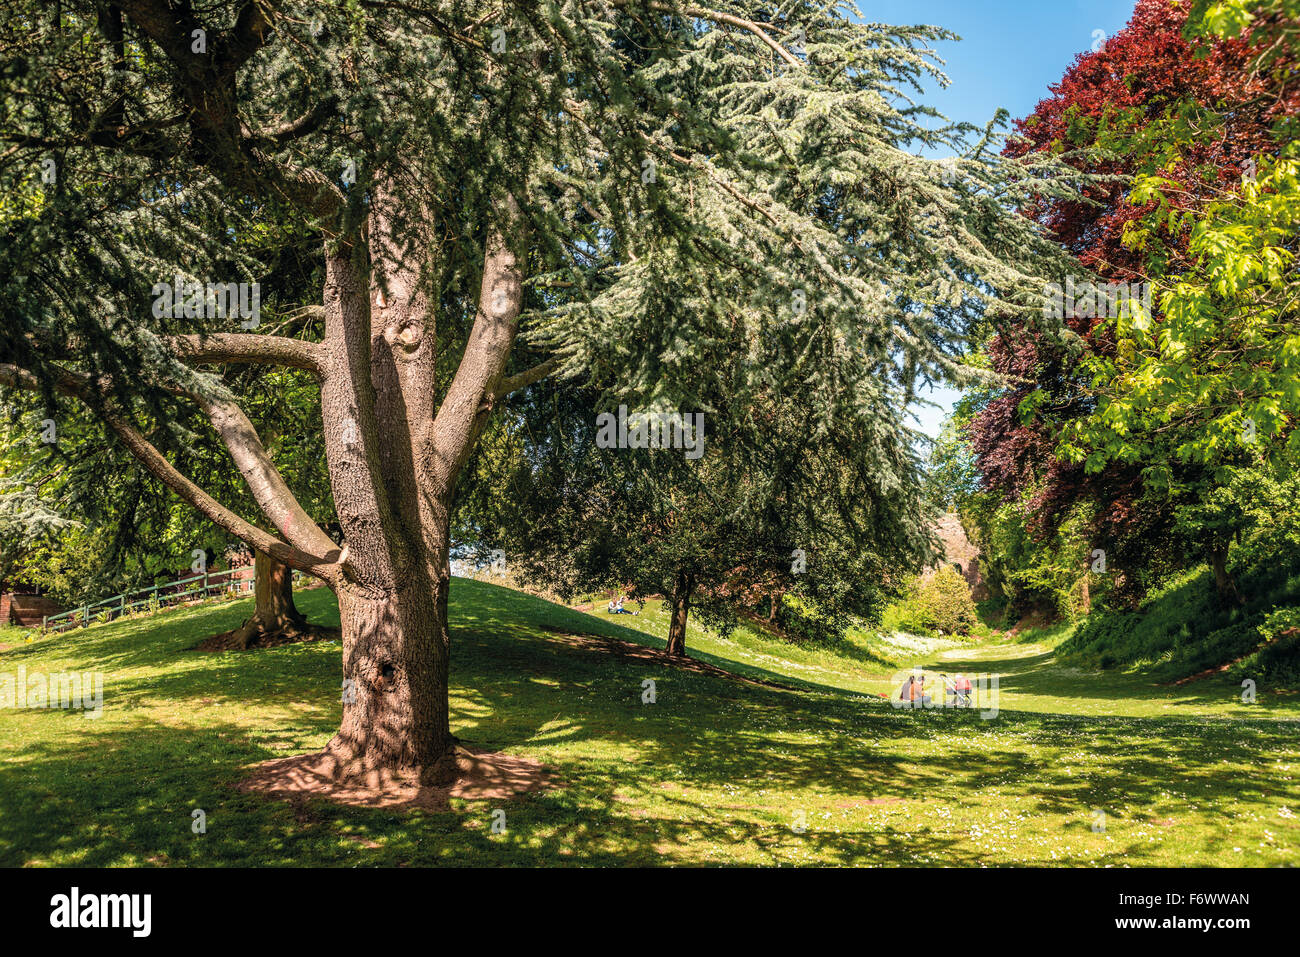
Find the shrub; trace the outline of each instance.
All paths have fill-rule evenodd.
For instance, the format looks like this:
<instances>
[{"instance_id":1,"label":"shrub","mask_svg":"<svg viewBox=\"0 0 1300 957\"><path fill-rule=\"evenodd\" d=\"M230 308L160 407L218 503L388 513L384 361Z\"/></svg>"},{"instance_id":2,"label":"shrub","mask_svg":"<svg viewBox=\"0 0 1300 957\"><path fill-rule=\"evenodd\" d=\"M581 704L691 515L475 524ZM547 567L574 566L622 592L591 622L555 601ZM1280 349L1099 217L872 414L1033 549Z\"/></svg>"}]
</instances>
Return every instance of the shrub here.
<instances>
[{"instance_id":1,"label":"shrub","mask_svg":"<svg viewBox=\"0 0 1300 957\"><path fill-rule=\"evenodd\" d=\"M933 576L922 582L917 596L918 604L925 621L933 628L943 633L969 635L978 622L976 611L968 583L954 568L944 565Z\"/></svg>"},{"instance_id":2,"label":"shrub","mask_svg":"<svg viewBox=\"0 0 1300 957\"><path fill-rule=\"evenodd\" d=\"M967 581L951 566L943 566L929 578L913 581L902 600L890 608L885 617L884 627L922 635L956 635L969 636L979 623Z\"/></svg>"}]
</instances>

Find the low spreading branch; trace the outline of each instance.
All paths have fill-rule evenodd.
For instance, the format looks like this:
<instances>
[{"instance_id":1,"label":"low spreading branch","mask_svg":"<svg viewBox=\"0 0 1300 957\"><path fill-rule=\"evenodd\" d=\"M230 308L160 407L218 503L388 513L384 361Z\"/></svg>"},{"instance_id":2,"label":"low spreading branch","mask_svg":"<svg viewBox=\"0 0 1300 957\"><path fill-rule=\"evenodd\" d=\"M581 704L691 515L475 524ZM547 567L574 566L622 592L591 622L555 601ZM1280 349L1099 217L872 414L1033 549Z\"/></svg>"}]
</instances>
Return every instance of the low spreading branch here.
<instances>
[{"instance_id":1,"label":"low spreading branch","mask_svg":"<svg viewBox=\"0 0 1300 957\"><path fill-rule=\"evenodd\" d=\"M323 375L326 363L324 348L317 343L277 336L234 333L192 334L162 337L162 341L181 359L196 363L224 363L269 364L293 367L310 371L318 376Z\"/></svg>"},{"instance_id":2,"label":"low spreading branch","mask_svg":"<svg viewBox=\"0 0 1300 957\"><path fill-rule=\"evenodd\" d=\"M103 401L104 384L90 376L60 369L53 383L57 392L80 400L100 417L147 470L217 525L248 544L285 564L333 583L341 578L340 549L332 546L328 554L321 556L308 553L251 524L223 505L174 467L158 449L121 415ZM30 372L11 365L0 364L0 385L36 391L42 391L41 379Z\"/></svg>"},{"instance_id":3,"label":"low spreading branch","mask_svg":"<svg viewBox=\"0 0 1300 957\"><path fill-rule=\"evenodd\" d=\"M552 358L518 374L503 379L496 390L493 397L494 401L499 400L513 393L521 390L544 379L558 370L560 363L558 359Z\"/></svg>"}]
</instances>

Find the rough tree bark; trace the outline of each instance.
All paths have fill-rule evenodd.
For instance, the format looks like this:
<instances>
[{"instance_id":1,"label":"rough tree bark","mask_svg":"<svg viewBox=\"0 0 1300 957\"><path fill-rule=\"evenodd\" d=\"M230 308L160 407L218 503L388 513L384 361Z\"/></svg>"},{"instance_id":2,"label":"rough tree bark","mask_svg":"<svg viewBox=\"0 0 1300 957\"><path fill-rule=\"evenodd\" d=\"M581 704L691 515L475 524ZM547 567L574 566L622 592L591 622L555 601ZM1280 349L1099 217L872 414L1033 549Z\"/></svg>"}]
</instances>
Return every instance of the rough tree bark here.
<instances>
[{"instance_id":1,"label":"rough tree bark","mask_svg":"<svg viewBox=\"0 0 1300 957\"><path fill-rule=\"evenodd\" d=\"M689 573L679 572L675 577L670 601L671 615L668 642L665 654L669 657L686 657L686 629L694 583L693 578Z\"/></svg>"},{"instance_id":2,"label":"rough tree bark","mask_svg":"<svg viewBox=\"0 0 1300 957\"><path fill-rule=\"evenodd\" d=\"M449 520L456 480L493 407L517 329L523 279L516 250L523 242L514 200L504 200L486 248L477 313L462 361L440 405L435 406L437 341L421 262L395 246L390 225L402 197L382 188L374 194L367 250L339 245L327 252L325 303L327 366L321 391L327 456L337 511L348 549L337 585L343 636L344 713L341 727L326 749L336 776L344 780L398 774L437 784L455 777L465 755L450 732L448 698Z\"/></svg>"},{"instance_id":3,"label":"rough tree bark","mask_svg":"<svg viewBox=\"0 0 1300 957\"><path fill-rule=\"evenodd\" d=\"M263 629L283 630L287 628L300 627L306 621L295 606L292 592L293 584L292 570L269 556L255 552L255 612L253 618L262 623Z\"/></svg>"}]
</instances>

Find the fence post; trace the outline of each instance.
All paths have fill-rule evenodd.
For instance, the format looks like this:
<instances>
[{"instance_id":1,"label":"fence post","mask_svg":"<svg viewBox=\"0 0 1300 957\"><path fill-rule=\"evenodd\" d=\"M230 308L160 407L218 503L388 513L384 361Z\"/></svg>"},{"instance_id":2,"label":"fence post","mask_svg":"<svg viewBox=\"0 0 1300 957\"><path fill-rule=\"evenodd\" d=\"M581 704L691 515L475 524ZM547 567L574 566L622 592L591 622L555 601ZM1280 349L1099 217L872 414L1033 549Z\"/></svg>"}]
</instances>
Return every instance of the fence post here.
<instances>
[{"instance_id":1,"label":"fence post","mask_svg":"<svg viewBox=\"0 0 1300 957\"><path fill-rule=\"evenodd\" d=\"M127 596L123 592L119 597L119 617L124 617L126 609L125 597Z\"/></svg>"},{"instance_id":2,"label":"fence post","mask_svg":"<svg viewBox=\"0 0 1300 957\"><path fill-rule=\"evenodd\" d=\"M48 627L48 616L42 616L42 634L47 633Z\"/></svg>"},{"instance_id":3,"label":"fence post","mask_svg":"<svg viewBox=\"0 0 1300 957\"><path fill-rule=\"evenodd\" d=\"M88 627L89 623L89 605L83 605L82 613L83 627Z\"/></svg>"}]
</instances>

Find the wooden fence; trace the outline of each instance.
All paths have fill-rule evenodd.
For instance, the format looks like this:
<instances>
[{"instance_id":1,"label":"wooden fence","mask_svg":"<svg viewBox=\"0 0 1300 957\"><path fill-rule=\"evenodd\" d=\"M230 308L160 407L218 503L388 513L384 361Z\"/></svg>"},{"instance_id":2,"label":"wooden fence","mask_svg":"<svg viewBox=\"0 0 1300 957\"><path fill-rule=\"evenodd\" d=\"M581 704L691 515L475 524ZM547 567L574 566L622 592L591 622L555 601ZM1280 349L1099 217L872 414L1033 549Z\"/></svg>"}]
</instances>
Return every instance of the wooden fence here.
<instances>
[{"instance_id":1,"label":"wooden fence","mask_svg":"<svg viewBox=\"0 0 1300 957\"><path fill-rule=\"evenodd\" d=\"M247 565L223 571L215 571L150 586L131 592L117 595L58 614L42 617L42 632L58 632L72 628L88 626L92 620L100 622L110 621L124 616L142 607L149 609L150 613L171 605L186 604L204 600L214 594L225 594L232 598L242 594L251 594L255 586L254 565ZM297 583L305 576L295 570L294 579Z\"/></svg>"}]
</instances>

